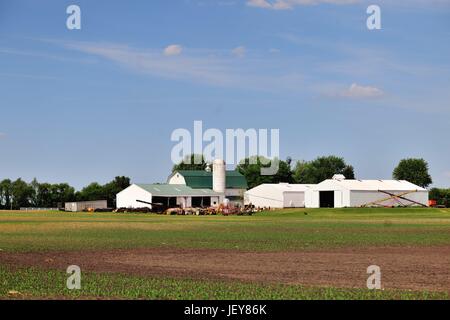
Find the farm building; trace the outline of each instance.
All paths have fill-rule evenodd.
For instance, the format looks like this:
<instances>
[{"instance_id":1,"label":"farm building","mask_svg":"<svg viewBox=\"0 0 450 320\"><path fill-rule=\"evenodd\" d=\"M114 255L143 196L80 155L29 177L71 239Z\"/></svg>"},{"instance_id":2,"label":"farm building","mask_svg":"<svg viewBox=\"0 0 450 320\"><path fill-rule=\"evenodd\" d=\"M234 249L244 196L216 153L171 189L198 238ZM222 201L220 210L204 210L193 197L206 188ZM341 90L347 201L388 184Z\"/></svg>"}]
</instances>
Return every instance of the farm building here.
<instances>
[{"instance_id":1,"label":"farm building","mask_svg":"<svg viewBox=\"0 0 450 320\"><path fill-rule=\"evenodd\" d=\"M223 194L215 192L209 189L194 189L185 185L167 184L133 184L121 192L116 195L118 209L119 208L141 208L145 207L152 208L152 205L161 205L166 208L177 207L185 208L190 207L217 206L223 201Z\"/></svg>"},{"instance_id":2,"label":"farm building","mask_svg":"<svg viewBox=\"0 0 450 320\"><path fill-rule=\"evenodd\" d=\"M245 205L251 204L257 207L284 208L305 207L306 196L311 194L306 192L315 185L301 184L295 184L281 183L277 184L262 184L245 192Z\"/></svg>"},{"instance_id":3,"label":"farm building","mask_svg":"<svg viewBox=\"0 0 450 320\"><path fill-rule=\"evenodd\" d=\"M170 175L166 184L134 184L116 195L118 208L138 208L147 207L151 208L157 204L167 208L176 207L186 208L193 207L201 207L218 206L223 203L226 197L231 202L242 202L243 194L248 186L245 177L238 172L234 171L226 171L225 163L222 159L213 161L213 172L207 171L177 171Z\"/></svg>"},{"instance_id":4,"label":"farm building","mask_svg":"<svg viewBox=\"0 0 450 320\"><path fill-rule=\"evenodd\" d=\"M176 171L169 176L167 182L168 184L183 185L187 186L193 189L210 189L224 194L225 197L231 202L242 204L244 194L247 189L247 182L244 176L237 171L225 171L225 163L221 160L216 160L213 164L213 172L200 170L184 170Z\"/></svg>"},{"instance_id":5,"label":"farm building","mask_svg":"<svg viewBox=\"0 0 450 320\"><path fill-rule=\"evenodd\" d=\"M428 190L425 189L404 180L347 180L343 175L337 175L330 179L326 180L309 189L307 193L305 206L311 208L319 208L329 207L333 208L354 207L389 206L428 206Z\"/></svg>"},{"instance_id":6,"label":"farm building","mask_svg":"<svg viewBox=\"0 0 450 320\"><path fill-rule=\"evenodd\" d=\"M65 211L72 212L80 212L86 210L104 209L108 208L107 201L108 200L98 200L96 201L91 201L75 202L71 202L65 203Z\"/></svg>"}]
</instances>

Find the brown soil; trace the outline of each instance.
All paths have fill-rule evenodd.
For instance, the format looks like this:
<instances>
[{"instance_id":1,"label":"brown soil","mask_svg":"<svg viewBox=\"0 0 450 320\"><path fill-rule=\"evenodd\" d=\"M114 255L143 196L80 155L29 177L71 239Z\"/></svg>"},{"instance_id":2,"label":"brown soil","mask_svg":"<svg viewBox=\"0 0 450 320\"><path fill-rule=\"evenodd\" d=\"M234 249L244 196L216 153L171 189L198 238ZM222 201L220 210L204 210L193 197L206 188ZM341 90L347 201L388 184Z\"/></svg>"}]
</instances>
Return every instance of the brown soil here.
<instances>
[{"instance_id":1,"label":"brown soil","mask_svg":"<svg viewBox=\"0 0 450 320\"><path fill-rule=\"evenodd\" d=\"M382 286L386 289L400 289L442 291L450 291L450 246L444 247L429 247L345 248L329 250L278 252L249 252L225 250L193 249L167 249L163 248L122 250L69 252L27 253L14 253L0 252L0 264L16 267L34 267L65 270L71 264L79 265L84 272L100 272L123 273L134 275L164 277L180 277L198 279L213 279L323 286L366 288L367 272L368 265L379 265L382 273Z\"/></svg>"}]
</instances>

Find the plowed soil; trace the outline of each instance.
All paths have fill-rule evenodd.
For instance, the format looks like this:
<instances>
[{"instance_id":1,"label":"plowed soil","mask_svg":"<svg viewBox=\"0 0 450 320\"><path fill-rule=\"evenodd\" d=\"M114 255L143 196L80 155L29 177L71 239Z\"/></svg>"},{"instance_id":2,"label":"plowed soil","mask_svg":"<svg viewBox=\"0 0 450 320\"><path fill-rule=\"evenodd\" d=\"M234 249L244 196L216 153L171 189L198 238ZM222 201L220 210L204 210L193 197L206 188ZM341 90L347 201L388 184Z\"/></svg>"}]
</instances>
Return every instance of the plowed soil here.
<instances>
[{"instance_id":1,"label":"plowed soil","mask_svg":"<svg viewBox=\"0 0 450 320\"><path fill-rule=\"evenodd\" d=\"M15 267L36 267L46 269L59 269L64 270L70 265L79 265L83 272L120 273L133 275L159 277L177 277L199 279L210 279L272 283L296 284L316 286L326 286L356 288L366 288L367 266L377 265L381 268L383 289L399 289L441 291L450 292L450 246L443 247L400 247L342 248L330 250L275 252L251 252L228 250L192 249L168 249L164 248L150 249L115 250L104 251L17 253L0 252L0 264Z\"/></svg>"}]
</instances>

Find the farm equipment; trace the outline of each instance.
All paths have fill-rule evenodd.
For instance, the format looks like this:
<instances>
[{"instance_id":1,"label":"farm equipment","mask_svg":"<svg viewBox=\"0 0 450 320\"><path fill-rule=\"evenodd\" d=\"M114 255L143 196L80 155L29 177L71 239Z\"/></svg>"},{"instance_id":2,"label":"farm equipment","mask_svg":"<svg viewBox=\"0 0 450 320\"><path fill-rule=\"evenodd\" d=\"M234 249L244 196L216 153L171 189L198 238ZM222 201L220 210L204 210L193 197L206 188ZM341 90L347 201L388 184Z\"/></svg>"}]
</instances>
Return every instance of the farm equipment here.
<instances>
[{"instance_id":1,"label":"farm equipment","mask_svg":"<svg viewBox=\"0 0 450 320\"><path fill-rule=\"evenodd\" d=\"M160 213L158 214L164 213L165 209L166 209L163 204L159 203L152 203L140 200L135 201L141 203L153 206L151 208L147 207L135 208L119 208L113 211L113 212L120 213Z\"/></svg>"},{"instance_id":2,"label":"farm equipment","mask_svg":"<svg viewBox=\"0 0 450 320\"><path fill-rule=\"evenodd\" d=\"M140 200L136 200L136 202L142 203L144 204L151 205L150 213L151 212L158 213L162 213L164 212L166 208L165 207L162 203L152 203Z\"/></svg>"}]
</instances>

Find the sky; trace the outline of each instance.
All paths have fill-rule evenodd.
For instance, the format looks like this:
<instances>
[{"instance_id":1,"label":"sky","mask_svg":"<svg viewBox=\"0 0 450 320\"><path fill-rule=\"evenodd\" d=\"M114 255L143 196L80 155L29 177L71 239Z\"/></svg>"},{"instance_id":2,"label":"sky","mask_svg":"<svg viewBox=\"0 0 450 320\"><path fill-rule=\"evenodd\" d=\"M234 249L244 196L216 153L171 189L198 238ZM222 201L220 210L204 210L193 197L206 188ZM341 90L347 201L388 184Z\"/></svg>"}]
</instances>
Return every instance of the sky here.
<instances>
[{"instance_id":1,"label":"sky","mask_svg":"<svg viewBox=\"0 0 450 320\"><path fill-rule=\"evenodd\" d=\"M390 179L395 166L402 158L419 157L428 161L435 186L450 188L450 0L373 1L357 0L173 0L169 1L43 0L0 0L0 179L20 177L28 181L34 178L47 182L67 182L79 189L94 181L106 183L118 175L130 176L134 183L164 182L171 171L172 132L180 127L193 131L194 120L201 120L205 129L280 129L280 158L290 157L296 160L308 160L331 154L343 157L353 166L358 179ZM381 30L369 30L366 25L367 6L377 4L381 10ZM68 30L66 8L77 4L81 10L81 30Z\"/></svg>"}]
</instances>

